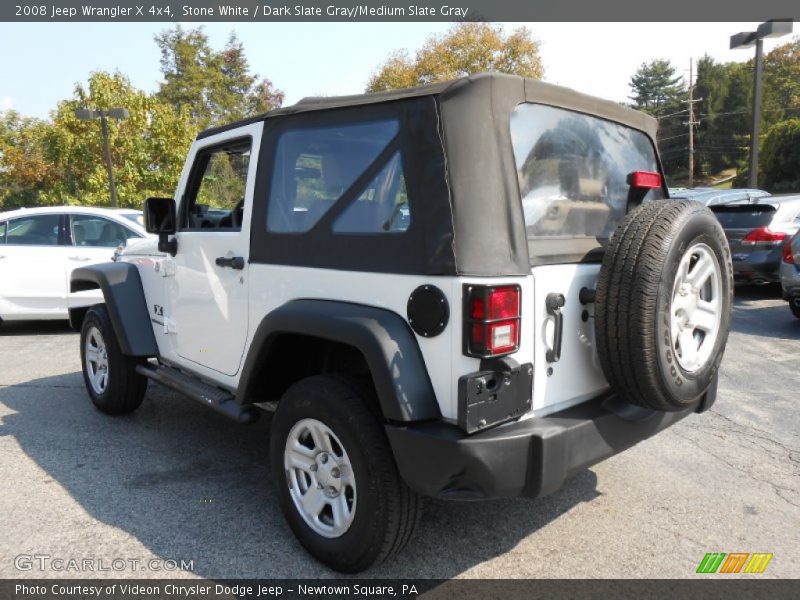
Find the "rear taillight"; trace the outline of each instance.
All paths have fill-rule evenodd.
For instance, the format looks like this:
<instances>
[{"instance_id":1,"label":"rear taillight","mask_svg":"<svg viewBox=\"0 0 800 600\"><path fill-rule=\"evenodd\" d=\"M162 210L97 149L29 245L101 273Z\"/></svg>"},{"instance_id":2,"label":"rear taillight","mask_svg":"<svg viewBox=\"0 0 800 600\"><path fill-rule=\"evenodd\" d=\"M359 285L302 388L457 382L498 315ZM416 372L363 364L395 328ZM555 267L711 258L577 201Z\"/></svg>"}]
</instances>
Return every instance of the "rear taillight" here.
<instances>
[{"instance_id":1,"label":"rear taillight","mask_svg":"<svg viewBox=\"0 0 800 600\"><path fill-rule=\"evenodd\" d=\"M791 240L784 245L782 261L789 264L796 264L793 251L793 245Z\"/></svg>"},{"instance_id":2,"label":"rear taillight","mask_svg":"<svg viewBox=\"0 0 800 600\"><path fill-rule=\"evenodd\" d=\"M634 188L649 189L660 188L662 185L662 179L661 174L657 172L639 171L634 171L629 176L629 185Z\"/></svg>"},{"instance_id":3,"label":"rear taillight","mask_svg":"<svg viewBox=\"0 0 800 600\"><path fill-rule=\"evenodd\" d=\"M494 287L490 286L465 285L464 326L464 353L469 356L482 357L494 357L511 353L519 349L521 306L521 294L520 287L515 285Z\"/></svg>"},{"instance_id":4,"label":"rear taillight","mask_svg":"<svg viewBox=\"0 0 800 600\"><path fill-rule=\"evenodd\" d=\"M750 245L755 244L767 244L776 245L785 241L787 234L783 232L775 232L766 227L760 227L751 231L743 238L741 243Z\"/></svg>"}]
</instances>

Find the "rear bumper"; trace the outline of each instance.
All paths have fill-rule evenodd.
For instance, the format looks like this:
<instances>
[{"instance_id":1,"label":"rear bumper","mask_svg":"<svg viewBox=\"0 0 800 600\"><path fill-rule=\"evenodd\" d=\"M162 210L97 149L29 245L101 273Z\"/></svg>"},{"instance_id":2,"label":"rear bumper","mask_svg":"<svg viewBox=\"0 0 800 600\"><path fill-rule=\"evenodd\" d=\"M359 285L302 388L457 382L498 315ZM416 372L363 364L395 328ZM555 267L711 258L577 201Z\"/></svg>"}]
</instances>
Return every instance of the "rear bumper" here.
<instances>
[{"instance_id":1,"label":"rear bumper","mask_svg":"<svg viewBox=\"0 0 800 600\"><path fill-rule=\"evenodd\" d=\"M556 491L570 475L624 450L666 428L693 412L702 412L712 405L716 397L716 383L694 407L681 412L661 412L628 405L612 395L592 400L566 410L543 417L528 419L468 435L455 426L439 422L405 426L388 425L386 429L400 472L410 487L419 493L435 497L457 499L483 499L520 496L535 497Z\"/></svg>"},{"instance_id":2,"label":"rear bumper","mask_svg":"<svg viewBox=\"0 0 800 600\"><path fill-rule=\"evenodd\" d=\"M780 281L780 276L779 271L781 263L781 253L780 249L773 249L768 251L756 250L746 254L734 254L733 261L733 274L736 282L745 283L776 283Z\"/></svg>"}]
</instances>

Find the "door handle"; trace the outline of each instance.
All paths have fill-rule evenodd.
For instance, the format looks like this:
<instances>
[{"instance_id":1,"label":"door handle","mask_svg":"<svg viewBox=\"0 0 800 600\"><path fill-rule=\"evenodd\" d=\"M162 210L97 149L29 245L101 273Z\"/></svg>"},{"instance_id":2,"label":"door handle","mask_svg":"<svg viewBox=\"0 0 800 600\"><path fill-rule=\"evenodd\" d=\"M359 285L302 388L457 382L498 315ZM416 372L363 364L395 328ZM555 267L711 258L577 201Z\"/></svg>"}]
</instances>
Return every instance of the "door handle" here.
<instances>
[{"instance_id":1,"label":"door handle","mask_svg":"<svg viewBox=\"0 0 800 600\"><path fill-rule=\"evenodd\" d=\"M67 258L73 261L82 262L89 261L90 257L75 256L71 256Z\"/></svg>"},{"instance_id":2,"label":"door handle","mask_svg":"<svg viewBox=\"0 0 800 600\"><path fill-rule=\"evenodd\" d=\"M563 316L561 309L565 303L565 298L563 294L553 293L549 293L546 297L546 307L548 314L554 317L554 330L553 347L546 352L546 360L551 363L559 361L561 352L563 329Z\"/></svg>"},{"instance_id":3,"label":"door handle","mask_svg":"<svg viewBox=\"0 0 800 600\"><path fill-rule=\"evenodd\" d=\"M228 267L237 270L242 270L245 265L245 261L243 257L236 256L232 257L220 257L216 258L215 262L217 266L224 267Z\"/></svg>"}]
</instances>

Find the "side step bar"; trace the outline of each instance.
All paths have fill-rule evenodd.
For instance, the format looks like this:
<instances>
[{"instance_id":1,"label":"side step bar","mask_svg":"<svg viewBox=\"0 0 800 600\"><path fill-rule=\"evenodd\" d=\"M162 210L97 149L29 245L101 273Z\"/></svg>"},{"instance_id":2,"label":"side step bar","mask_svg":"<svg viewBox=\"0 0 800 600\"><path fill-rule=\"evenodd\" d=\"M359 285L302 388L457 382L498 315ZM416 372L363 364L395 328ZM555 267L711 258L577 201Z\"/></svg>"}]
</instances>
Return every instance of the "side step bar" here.
<instances>
[{"instance_id":1,"label":"side step bar","mask_svg":"<svg viewBox=\"0 0 800 600\"><path fill-rule=\"evenodd\" d=\"M257 420L260 414L255 407L248 405L244 406L235 402L234 395L224 390L205 383L176 369L166 366L147 363L136 366L136 372L167 387L180 392L198 401L241 424L248 424Z\"/></svg>"}]
</instances>

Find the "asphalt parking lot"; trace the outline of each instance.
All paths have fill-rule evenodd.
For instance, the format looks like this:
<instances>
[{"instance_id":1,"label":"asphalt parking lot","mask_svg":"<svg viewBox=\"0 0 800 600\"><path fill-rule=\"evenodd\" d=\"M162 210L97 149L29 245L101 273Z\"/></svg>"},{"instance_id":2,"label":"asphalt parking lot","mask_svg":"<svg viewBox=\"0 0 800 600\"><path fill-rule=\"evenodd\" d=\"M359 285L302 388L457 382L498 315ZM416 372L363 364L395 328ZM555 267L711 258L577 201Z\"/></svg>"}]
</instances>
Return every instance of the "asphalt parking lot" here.
<instances>
[{"instance_id":1,"label":"asphalt parking lot","mask_svg":"<svg viewBox=\"0 0 800 600\"><path fill-rule=\"evenodd\" d=\"M371 577L445 578L456 577L691 577L706 552L770 552L775 555L763 576L800 578L800 326L774 288L752 288L737 293L732 332L723 364L717 404L705 415L693 415L672 428L626 452L574 476L560 492L545 498L472 503L426 502L417 534L402 556L365 574ZM294 538L278 509L267 459L269 418L250 426L238 426L200 405L152 384L141 410L129 417L110 418L94 410L86 395L80 373L78 338L64 323L4 324L0 336L0 577L96 577L99 573L15 568L15 556L32 555L111 562L116 559L145 562L152 558L193 561L193 570L173 572L168 576L222 578L281 577L330 577L336 575L309 557ZM160 578L166 572L126 568L101 575Z\"/></svg>"}]
</instances>

